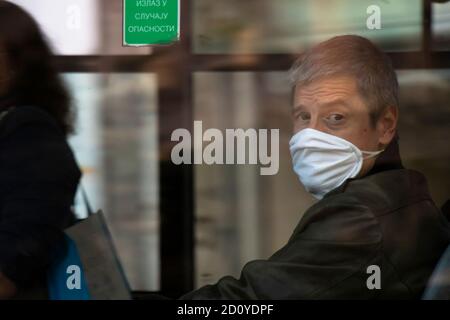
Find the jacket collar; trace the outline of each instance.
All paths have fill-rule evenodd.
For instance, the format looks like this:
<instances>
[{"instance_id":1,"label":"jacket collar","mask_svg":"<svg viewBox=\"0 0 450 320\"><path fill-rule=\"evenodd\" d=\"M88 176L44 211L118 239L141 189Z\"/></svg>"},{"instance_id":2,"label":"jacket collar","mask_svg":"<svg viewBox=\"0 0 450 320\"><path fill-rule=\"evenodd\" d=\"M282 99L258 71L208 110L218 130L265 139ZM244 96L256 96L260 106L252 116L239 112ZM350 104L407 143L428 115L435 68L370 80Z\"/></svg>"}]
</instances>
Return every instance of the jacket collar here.
<instances>
[{"instance_id":1,"label":"jacket collar","mask_svg":"<svg viewBox=\"0 0 450 320\"><path fill-rule=\"evenodd\" d=\"M378 173L384 171L395 169L404 169L400 155L399 148L399 137L397 132L393 139L383 152L377 158L373 167L366 176Z\"/></svg>"},{"instance_id":2,"label":"jacket collar","mask_svg":"<svg viewBox=\"0 0 450 320\"><path fill-rule=\"evenodd\" d=\"M324 196L323 200L337 194L344 193L355 196L364 203L368 203L373 208L378 211L385 211L414 202L426 199L431 199L426 179L423 174L413 170L404 169L399 152L398 135L397 133L394 139L376 161L373 167L365 177L348 179L339 187L331 191Z\"/></svg>"},{"instance_id":3,"label":"jacket collar","mask_svg":"<svg viewBox=\"0 0 450 320\"><path fill-rule=\"evenodd\" d=\"M369 207L378 215L390 212L404 206L424 200L431 199L426 179L424 175L414 170L404 169L393 169L376 173L357 179L348 179L343 185L328 193L322 200L326 200L332 201L333 195L344 194L356 199L361 203Z\"/></svg>"},{"instance_id":4,"label":"jacket collar","mask_svg":"<svg viewBox=\"0 0 450 320\"><path fill-rule=\"evenodd\" d=\"M348 179L340 186L334 189L327 193L324 197L325 198L334 194L344 192L348 186L349 183L369 177L385 171L393 170L397 170L404 169L401 159L399 151L399 137L397 132L395 137L382 153L377 158L374 165L370 171L364 176L359 178L354 178Z\"/></svg>"}]
</instances>

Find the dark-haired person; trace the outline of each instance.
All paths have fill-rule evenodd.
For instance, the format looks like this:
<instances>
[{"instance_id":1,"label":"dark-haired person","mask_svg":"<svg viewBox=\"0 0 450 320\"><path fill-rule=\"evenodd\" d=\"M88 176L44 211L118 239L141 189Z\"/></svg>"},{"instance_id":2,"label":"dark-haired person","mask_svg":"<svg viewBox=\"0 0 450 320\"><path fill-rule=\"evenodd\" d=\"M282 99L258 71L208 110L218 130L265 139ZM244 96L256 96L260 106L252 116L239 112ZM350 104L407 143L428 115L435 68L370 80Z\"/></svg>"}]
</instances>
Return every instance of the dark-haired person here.
<instances>
[{"instance_id":1,"label":"dark-haired person","mask_svg":"<svg viewBox=\"0 0 450 320\"><path fill-rule=\"evenodd\" d=\"M43 292L36 289L45 288L46 269L51 261L52 252L62 239L62 230L72 222L71 208L81 173L66 139L72 128L69 96L52 64L52 54L37 24L30 15L17 6L6 1L0 0L0 299L26 296L30 292Z\"/></svg>"},{"instance_id":2,"label":"dark-haired person","mask_svg":"<svg viewBox=\"0 0 450 320\"><path fill-rule=\"evenodd\" d=\"M294 97L293 117L294 131L290 146L295 172L306 189L319 201L306 211L286 245L267 260L253 261L244 266L240 279L229 277L222 278L217 284L204 287L185 295L185 299L419 299L438 260L450 242L449 224L435 205L428 191L426 179L421 173L404 168L400 159L397 135L398 105L398 84L395 72L388 58L367 39L351 35L332 38L308 50L294 65L291 72Z\"/></svg>"}]
</instances>

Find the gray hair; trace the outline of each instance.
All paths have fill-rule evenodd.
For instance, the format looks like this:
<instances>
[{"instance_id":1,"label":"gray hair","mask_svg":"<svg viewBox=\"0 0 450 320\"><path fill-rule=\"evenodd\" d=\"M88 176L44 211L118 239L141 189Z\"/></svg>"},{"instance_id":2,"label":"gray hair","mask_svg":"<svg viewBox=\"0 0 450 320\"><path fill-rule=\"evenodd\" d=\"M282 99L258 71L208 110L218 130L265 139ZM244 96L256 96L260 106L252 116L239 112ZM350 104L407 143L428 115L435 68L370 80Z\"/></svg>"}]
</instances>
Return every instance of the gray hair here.
<instances>
[{"instance_id":1,"label":"gray hair","mask_svg":"<svg viewBox=\"0 0 450 320\"><path fill-rule=\"evenodd\" d=\"M372 124L375 125L379 117L388 106L393 106L397 108L399 104L398 93L398 81L395 71L389 58L371 42L365 38L353 35L344 35L335 37L319 44L308 50L295 62L290 71L290 82L294 89L299 86L304 86L316 80L332 76L353 76L356 80L358 90L367 103Z\"/></svg>"}]
</instances>

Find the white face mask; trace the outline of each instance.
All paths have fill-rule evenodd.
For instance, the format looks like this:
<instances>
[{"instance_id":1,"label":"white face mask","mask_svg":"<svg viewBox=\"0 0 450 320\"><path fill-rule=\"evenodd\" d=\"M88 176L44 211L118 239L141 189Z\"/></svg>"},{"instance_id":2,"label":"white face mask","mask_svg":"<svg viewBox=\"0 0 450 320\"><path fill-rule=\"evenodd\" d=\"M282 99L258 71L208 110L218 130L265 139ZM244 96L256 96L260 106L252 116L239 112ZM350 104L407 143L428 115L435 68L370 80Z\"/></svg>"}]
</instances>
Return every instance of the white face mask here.
<instances>
[{"instance_id":1,"label":"white face mask","mask_svg":"<svg viewBox=\"0 0 450 320\"><path fill-rule=\"evenodd\" d=\"M318 199L322 199L325 194L341 185L345 180L356 177L361 169L364 159L373 158L385 150L373 152L362 151L350 142L344 139L313 129L307 128L300 131L293 136L290 141L290 150L293 162L293 169L308 192Z\"/></svg>"}]
</instances>

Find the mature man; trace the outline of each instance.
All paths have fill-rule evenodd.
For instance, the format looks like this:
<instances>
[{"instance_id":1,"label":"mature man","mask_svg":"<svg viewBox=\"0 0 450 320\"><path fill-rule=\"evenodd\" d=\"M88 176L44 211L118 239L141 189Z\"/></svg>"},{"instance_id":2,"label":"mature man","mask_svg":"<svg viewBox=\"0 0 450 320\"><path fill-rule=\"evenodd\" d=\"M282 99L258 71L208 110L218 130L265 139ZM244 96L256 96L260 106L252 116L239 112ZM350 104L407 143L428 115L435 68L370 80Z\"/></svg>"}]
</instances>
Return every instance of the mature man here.
<instances>
[{"instance_id":1,"label":"mature man","mask_svg":"<svg viewBox=\"0 0 450 320\"><path fill-rule=\"evenodd\" d=\"M253 261L245 266L239 280L229 277L222 278L217 284L201 288L184 296L183 299L348 299L396 298L407 299L420 298L427 281L439 258L450 242L450 231L448 223L431 199L424 176L418 172L403 168L400 158L396 131L398 116L398 84L395 72L388 58L368 40L357 36L339 36L324 42L307 51L294 65L291 71L294 91L293 118L295 133L290 142L294 170L307 190L319 200L304 215L287 244L267 260Z\"/></svg>"}]
</instances>

